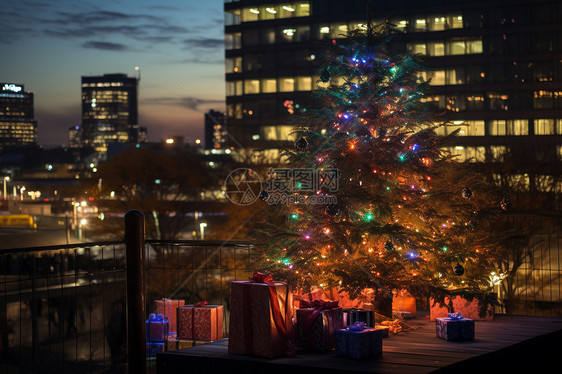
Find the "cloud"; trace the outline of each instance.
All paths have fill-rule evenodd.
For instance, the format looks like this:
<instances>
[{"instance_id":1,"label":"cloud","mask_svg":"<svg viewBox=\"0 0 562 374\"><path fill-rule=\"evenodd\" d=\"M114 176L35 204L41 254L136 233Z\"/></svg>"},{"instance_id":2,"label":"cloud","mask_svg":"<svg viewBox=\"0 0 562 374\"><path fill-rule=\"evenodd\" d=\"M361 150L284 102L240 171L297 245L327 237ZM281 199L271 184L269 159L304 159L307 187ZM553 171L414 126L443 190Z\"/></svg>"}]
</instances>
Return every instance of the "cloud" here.
<instances>
[{"instance_id":1,"label":"cloud","mask_svg":"<svg viewBox=\"0 0 562 374\"><path fill-rule=\"evenodd\" d=\"M84 43L81 46L84 48L91 49L95 49L107 51L125 51L129 49L128 47L122 44L117 43L105 42L101 42L92 41Z\"/></svg>"},{"instance_id":2,"label":"cloud","mask_svg":"<svg viewBox=\"0 0 562 374\"><path fill-rule=\"evenodd\" d=\"M202 49L208 49L215 50L220 49L221 51L224 46L224 38L208 38L202 37L204 38L194 38L184 39L183 44L185 45L185 49L197 48Z\"/></svg>"},{"instance_id":3,"label":"cloud","mask_svg":"<svg viewBox=\"0 0 562 374\"><path fill-rule=\"evenodd\" d=\"M163 105L178 106L192 110L197 111L203 111L205 112L211 109L216 106L224 106L226 100L210 99L205 99L194 97L160 97L158 98L149 98L142 100L144 105Z\"/></svg>"}]
</instances>

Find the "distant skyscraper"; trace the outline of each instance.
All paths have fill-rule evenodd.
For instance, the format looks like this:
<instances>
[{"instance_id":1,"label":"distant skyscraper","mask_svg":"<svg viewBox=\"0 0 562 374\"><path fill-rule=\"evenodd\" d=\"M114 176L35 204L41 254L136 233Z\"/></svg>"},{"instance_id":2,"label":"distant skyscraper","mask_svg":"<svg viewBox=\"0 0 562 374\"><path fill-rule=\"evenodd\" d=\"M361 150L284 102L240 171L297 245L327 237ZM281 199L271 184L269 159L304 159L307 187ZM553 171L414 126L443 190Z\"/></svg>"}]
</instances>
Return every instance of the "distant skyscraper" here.
<instances>
[{"instance_id":1,"label":"distant skyscraper","mask_svg":"<svg viewBox=\"0 0 562 374\"><path fill-rule=\"evenodd\" d=\"M221 112L213 110L211 110L205 114L205 149L218 149L225 148L226 144L226 133L225 114Z\"/></svg>"},{"instance_id":2,"label":"distant skyscraper","mask_svg":"<svg viewBox=\"0 0 562 374\"><path fill-rule=\"evenodd\" d=\"M93 148L103 158L109 144L116 143L137 143L139 139L138 114L138 78L129 77L124 74L106 74L101 76L82 77L82 146Z\"/></svg>"},{"instance_id":3,"label":"distant skyscraper","mask_svg":"<svg viewBox=\"0 0 562 374\"><path fill-rule=\"evenodd\" d=\"M37 141L37 123L34 118L34 96L33 92L26 92L23 85L8 83L0 83L0 149L12 146L35 145Z\"/></svg>"},{"instance_id":4,"label":"distant skyscraper","mask_svg":"<svg viewBox=\"0 0 562 374\"><path fill-rule=\"evenodd\" d=\"M68 133L68 144L69 148L80 148L82 145L82 128L78 125L69 128Z\"/></svg>"}]
</instances>

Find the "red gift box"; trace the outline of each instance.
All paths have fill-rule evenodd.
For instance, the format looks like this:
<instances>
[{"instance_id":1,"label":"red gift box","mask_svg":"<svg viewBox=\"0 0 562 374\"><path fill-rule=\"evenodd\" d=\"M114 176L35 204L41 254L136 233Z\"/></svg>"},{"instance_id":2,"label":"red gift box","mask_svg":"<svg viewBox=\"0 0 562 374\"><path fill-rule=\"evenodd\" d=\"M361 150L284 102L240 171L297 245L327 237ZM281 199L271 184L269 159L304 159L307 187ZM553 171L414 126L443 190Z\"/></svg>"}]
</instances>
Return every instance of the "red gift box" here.
<instances>
[{"instance_id":1,"label":"red gift box","mask_svg":"<svg viewBox=\"0 0 562 374\"><path fill-rule=\"evenodd\" d=\"M461 313L465 318L475 320L494 320L494 310L492 306L488 305L485 316L480 316L480 309L481 307L477 299L468 300L460 296L457 296L452 299L453 312ZM439 303L435 303L434 299L430 297L430 320L435 322L437 318L447 318L450 312L447 307L449 303L449 298L445 296L444 303L445 306L441 306Z\"/></svg>"},{"instance_id":2,"label":"red gift box","mask_svg":"<svg viewBox=\"0 0 562 374\"><path fill-rule=\"evenodd\" d=\"M169 333L177 332L177 321L176 323L177 315L177 308L181 306L185 305L185 301L176 299L169 299L165 298L160 300L155 300L154 303L155 314L161 314L165 317L168 317L169 327Z\"/></svg>"},{"instance_id":3,"label":"red gift box","mask_svg":"<svg viewBox=\"0 0 562 374\"><path fill-rule=\"evenodd\" d=\"M229 331L228 352L232 354L244 354L272 358L294 352L294 344L292 340L292 295L284 283L273 282L270 277L265 277L257 272L249 281L236 281L231 283L231 305Z\"/></svg>"},{"instance_id":4,"label":"red gift box","mask_svg":"<svg viewBox=\"0 0 562 374\"><path fill-rule=\"evenodd\" d=\"M311 292L306 293L302 293L300 290L293 293L294 307L295 309L302 308L302 301L311 302L317 300L329 301L325 298L325 294L323 289L313 286L310 291Z\"/></svg>"},{"instance_id":5,"label":"red gift box","mask_svg":"<svg viewBox=\"0 0 562 374\"><path fill-rule=\"evenodd\" d=\"M182 306L177 309L177 333L178 339L189 339L211 341L223 338L223 305L208 305L204 302L193 305Z\"/></svg>"}]
</instances>

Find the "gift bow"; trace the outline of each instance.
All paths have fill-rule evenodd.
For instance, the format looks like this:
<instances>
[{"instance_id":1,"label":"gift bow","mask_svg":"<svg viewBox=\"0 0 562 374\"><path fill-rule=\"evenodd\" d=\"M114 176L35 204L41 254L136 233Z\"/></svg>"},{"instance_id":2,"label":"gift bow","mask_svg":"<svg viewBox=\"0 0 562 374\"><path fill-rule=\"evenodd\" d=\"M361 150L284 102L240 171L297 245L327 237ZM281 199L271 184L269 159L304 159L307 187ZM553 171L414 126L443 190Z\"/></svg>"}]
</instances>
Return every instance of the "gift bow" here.
<instances>
[{"instance_id":1,"label":"gift bow","mask_svg":"<svg viewBox=\"0 0 562 374\"><path fill-rule=\"evenodd\" d=\"M273 281L273 280L272 276L268 274L264 274L256 271L250 279L252 281L258 283L269 283Z\"/></svg>"},{"instance_id":2,"label":"gift bow","mask_svg":"<svg viewBox=\"0 0 562 374\"><path fill-rule=\"evenodd\" d=\"M339 301L331 301L315 300L311 301L301 300L301 308L312 308L320 310L329 309L333 309L338 307Z\"/></svg>"},{"instance_id":3,"label":"gift bow","mask_svg":"<svg viewBox=\"0 0 562 374\"><path fill-rule=\"evenodd\" d=\"M448 316L451 320L460 320L464 318L460 312L455 312L457 313L449 313Z\"/></svg>"},{"instance_id":4,"label":"gift bow","mask_svg":"<svg viewBox=\"0 0 562 374\"><path fill-rule=\"evenodd\" d=\"M282 339L286 341L289 354L290 353L294 353L295 349L291 338L287 326L290 321L288 317L289 309L285 304L284 313L282 313L277 296L276 286L271 275L258 272L254 272L253 276L250 278L250 282L261 283L266 283L269 287L269 292L270 306L273 319L275 325L278 333ZM245 334L246 338L245 344L248 351L253 352L252 334ZM249 293L246 293L246 295L249 301ZM286 296L286 300L288 300L288 296ZM288 286L287 291L288 293Z\"/></svg>"},{"instance_id":5,"label":"gift bow","mask_svg":"<svg viewBox=\"0 0 562 374\"><path fill-rule=\"evenodd\" d=\"M367 327L364 322L360 321L358 321L354 323L354 324L347 327L348 331L355 332L360 332L366 329Z\"/></svg>"},{"instance_id":6,"label":"gift bow","mask_svg":"<svg viewBox=\"0 0 562 374\"><path fill-rule=\"evenodd\" d=\"M151 313L149 316L149 321L156 321L154 322L164 321L164 318L162 314L157 314Z\"/></svg>"},{"instance_id":7,"label":"gift bow","mask_svg":"<svg viewBox=\"0 0 562 374\"><path fill-rule=\"evenodd\" d=\"M203 307L209 304L208 303L207 301L201 301L199 302L195 304L194 303L194 307Z\"/></svg>"}]
</instances>

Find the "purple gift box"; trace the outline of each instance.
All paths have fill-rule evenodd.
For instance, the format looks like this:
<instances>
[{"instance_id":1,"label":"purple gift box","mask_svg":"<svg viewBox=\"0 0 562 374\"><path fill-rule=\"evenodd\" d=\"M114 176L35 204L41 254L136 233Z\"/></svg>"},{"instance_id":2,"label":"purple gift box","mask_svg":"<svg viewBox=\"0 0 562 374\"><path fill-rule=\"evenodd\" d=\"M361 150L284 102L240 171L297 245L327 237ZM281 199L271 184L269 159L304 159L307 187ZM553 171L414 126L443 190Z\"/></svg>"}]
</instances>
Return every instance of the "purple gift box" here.
<instances>
[{"instance_id":1,"label":"purple gift box","mask_svg":"<svg viewBox=\"0 0 562 374\"><path fill-rule=\"evenodd\" d=\"M329 351L334 349L335 345L335 331L344 327L342 309L337 306L339 302L326 302L318 300L311 303L304 301L300 302L310 307L301 308L296 311L296 327L298 348L302 350L323 351Z\"/></svg>"},{"instance_id":2,"label":"purple gift box","mask_svg":"<svg viewBox=\"0 0 562 374\"><path fill-rule=\"evenodd\" d=\"M346 329L336 330L335 335L335 345L338 356L347 357L358 359L380 356L382 353L382 340L385 332L384 329L372 328L366 328L364 322L356 322L354 325L350 326Z\"/></svg>"},{"instance_id":3,"label":"purple gift box","mask_svg":"<svg viewBox=\"0 0 562 374\"><path fill-rule=\"evenodd\" d=\"M459 313L454 313L445 318L436 318L436 329L437 337L450 341L463 340L474 340L475 333L474 320L465 318Z\"/></svg>"},{"instance_id":4,"label":"purple gift box","mask_svg":"<svg viewBox=\"0 0 562 374\"><path fill-rule=\"evenodd\" d=\"M151 313L148 320L146 320L146 338L147 342L164 342L168 336L169 325L167 317L164 318L162 314L155 314Z\"/></svg>"}]
</instances>

